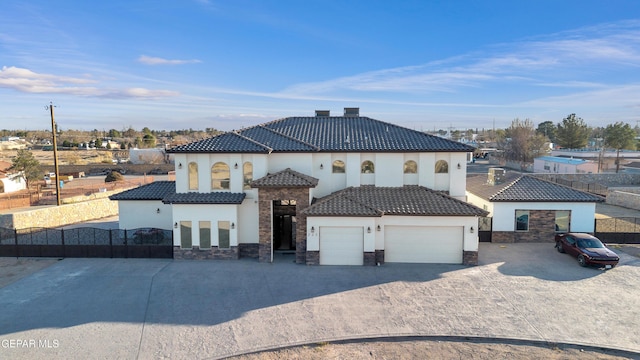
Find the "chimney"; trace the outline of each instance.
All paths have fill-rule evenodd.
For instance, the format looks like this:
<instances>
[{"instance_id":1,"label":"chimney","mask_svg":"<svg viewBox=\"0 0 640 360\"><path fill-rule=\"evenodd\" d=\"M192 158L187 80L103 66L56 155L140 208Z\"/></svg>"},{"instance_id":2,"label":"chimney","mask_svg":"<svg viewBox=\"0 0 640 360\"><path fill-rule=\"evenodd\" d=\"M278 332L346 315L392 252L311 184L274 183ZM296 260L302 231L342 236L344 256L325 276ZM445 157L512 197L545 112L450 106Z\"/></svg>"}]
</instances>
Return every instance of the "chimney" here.
<instances>
[{"instance_id":1,"label":"chimney","mask_svg":"<svg viewBox=\"0 0 640 360\"><path fill-rule=\"evenodd\" d=\"M344 116L347 117L359 117L359 108L344 108Z\"/></svg>"},{"instance_id":2,"label":"chimney","mask_svg":"<svg viewBox=\"0 0 640 360\"><path fill-rule=\"evenodd\" d=\"M318 117L326 117L330 116L330 110L315 110L315 116Z\"/></svg>"},{"instance_id":3,"label":"chimney","mask_svg":"<svg viewBox=\"0 0 640 360\"><path fill-rule=\"evenodd\" d=\"M489 170L487 182L490 185L497 185L503 183L505 175L505 170L502 168L490 168Z\"/></svg>"}]
</instances>

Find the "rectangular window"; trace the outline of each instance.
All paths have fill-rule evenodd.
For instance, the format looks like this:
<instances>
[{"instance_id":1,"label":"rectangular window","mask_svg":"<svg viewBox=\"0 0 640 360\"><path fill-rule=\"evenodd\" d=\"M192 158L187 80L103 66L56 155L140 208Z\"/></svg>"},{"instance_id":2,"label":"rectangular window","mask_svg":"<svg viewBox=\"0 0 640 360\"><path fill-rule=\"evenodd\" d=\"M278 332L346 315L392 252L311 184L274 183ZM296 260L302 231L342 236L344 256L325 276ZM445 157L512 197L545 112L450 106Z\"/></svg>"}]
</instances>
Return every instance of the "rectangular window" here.
<instances>
[{"instance_id":1,"label":"rectangular window","mask_svg":"<svg viewBox=\"0 0 640 360\"><path fill-rule=\"evenodd\" d=\"M209 221L200 221L199 224L200 246L201 249L210 249L211 247L211 222Z\"/></svg>"},{"instance_id":2,"label":"rectangular window","mask_svg":"<svg viewBox=\"0 0 640 360\"><path fill-rule=\"evenodd\" d=\"M191 221L181 221L180 224L180 230L181 248L186 249L191 249L192 247L192 235L191 230L192 226Z\"/></svg>"},{"instance_id":3,"label":"rectangular window","mask_svg":"<svg viewBox=\"0 0 640 360\"><path fill-rule=\"evenodd\" d=\"M221 249L229 249L230 247L230 222L228 221L218 221L218 248Z\"/></svg>"},{"instance_id":4,"label":"rectangular window","mask_svg":"<svg viewBox=\"0 0 640 360\"><path fill-rule=\"evenodd\" d=\"M570 224L570 216L571 212L568 210L558 210L555 214L555 231L558 232L569 232Z\"/></svg>"},{"instance_id":5,"label":"rectangular window","mask_svg":"<svg viewBox=\"0 0 640 360\"><path fill-rule=\"evenodd\" d=\"M528 231L529 229L529 211L527 210L516 210L515 213L515 217L516 225L515 230L518 231Z\"/></svg>"}]
</instances>

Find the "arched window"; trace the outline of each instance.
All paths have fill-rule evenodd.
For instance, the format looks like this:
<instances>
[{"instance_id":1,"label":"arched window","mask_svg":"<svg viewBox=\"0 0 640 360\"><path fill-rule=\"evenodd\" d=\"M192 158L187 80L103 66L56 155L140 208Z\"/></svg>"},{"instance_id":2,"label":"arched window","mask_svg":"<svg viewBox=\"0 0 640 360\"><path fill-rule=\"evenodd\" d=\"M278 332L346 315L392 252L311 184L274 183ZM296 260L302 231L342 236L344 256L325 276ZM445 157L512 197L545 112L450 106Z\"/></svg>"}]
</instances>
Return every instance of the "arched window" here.
<instances>
[{"instance_id":1,"label":"arched window","mask_svg":"<svg viewBox=\"0 0 640 360\"><path fill-rule=\"evenodd\" d=\"M345 164L343 161L339 160L335 160L332 165L332 173L345 173Z\"/></svg>"},{"instance_id":2,"label":"arched window","mask_svg":"<svg viewBox=\"0 0 640 360\"><path fill-rule=\"evenodd\" d=\"M251 189L250 183L253 181L253 167L251 162L245 162L243 165L243 189Z\"/></svg>"},{"instance_id":3,"label":"arched window","mask_svg":"<svg viewBox=\"0 0 640 360\"><path fill-rule=\"evenodd\" d=\"M211 186L212 190L221 189L229 189L230 183L230 172L229 167L226 163L222 162L217 162L212 166L211 171Z\"/></svg>"},{"instance_id":4,"label":"arched window","mask_svg":"<svg viewBox=\"0 0 640 360\"><path fill-rule=\"evenodd\" d=\"M191 190L198 190L198 167L197 163L191 161L188 165L188 189Z\"/></svg>"},{"instance_id":5,"label":"arched window","mask_svg":"<svg viewBox=\"0 0 640 360\"><path fill-rule=\"evenodd\" d=\"M446 161L442 160L438 160L435 165L435 173L448 173L448 164Z\"/></svg>"},{"instance_id":6,"label":"arched window","mask_svg":"<svg viewBox=\"0 0 640 360\"><path fill-rule=\"evenodd\" d=\"M374 165L375 164L371 161L367 160L361 164L361 173L366 174L370 174L375 172Z\"/></svg>"},{"instance_id":7,"label":"arched window","mask_svg":"<svg viewBox=\"0 0 640 360\"><path fill-rule=\"evenodd\" d=\"M404 174L416 174L417 172L417 164L416 162L412 160L409 160L404 163Z\"/></svg>"}]
</instances>

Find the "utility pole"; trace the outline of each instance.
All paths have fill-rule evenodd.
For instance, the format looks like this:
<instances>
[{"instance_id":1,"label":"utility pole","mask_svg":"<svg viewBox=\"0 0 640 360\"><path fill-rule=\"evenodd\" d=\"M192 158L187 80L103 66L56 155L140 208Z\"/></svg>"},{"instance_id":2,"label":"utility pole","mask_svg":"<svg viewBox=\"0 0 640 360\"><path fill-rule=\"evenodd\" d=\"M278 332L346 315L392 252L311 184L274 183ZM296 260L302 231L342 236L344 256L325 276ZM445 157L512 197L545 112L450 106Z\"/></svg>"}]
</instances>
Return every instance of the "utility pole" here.
<instances>
[{"instance_id":1,"label":"utility pole","mask_svg":"<svg viewBox=\"0 0 640 360\"><path fill-rule=\"evenodd\" d=\"M56 129L54 117L54 106L51 101L50 106L45 106L49 111L50 109L52 132L52 137L53 147L55 175L56 193L57 206L61 206L60 189L60 184L59 180L60 178L59 173L57 152Z\"/></svg>"}]
</instances>

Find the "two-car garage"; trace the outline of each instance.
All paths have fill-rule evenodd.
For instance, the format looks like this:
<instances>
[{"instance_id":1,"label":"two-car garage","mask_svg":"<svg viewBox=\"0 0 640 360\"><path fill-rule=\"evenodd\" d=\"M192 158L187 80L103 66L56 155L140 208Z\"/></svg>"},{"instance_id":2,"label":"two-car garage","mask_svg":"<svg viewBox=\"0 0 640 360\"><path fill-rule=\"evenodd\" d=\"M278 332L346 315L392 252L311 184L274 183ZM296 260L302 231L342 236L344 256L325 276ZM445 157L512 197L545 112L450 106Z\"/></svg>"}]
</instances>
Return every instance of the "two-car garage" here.
<instances>
[{"instance_id":1,"label":"two-car garage","mask_svg":"<svg viewBox=\"0 0 640 360\"><path fill-rule=\"evenodd\" d=\"M384 261L391 263L438 263L459 264L463 263L463 226L384 226ZM320 226L319 261L321 265L363 265L365 233L367 233L364 227L348 226Z\"/></svg>"}]
</instances>

